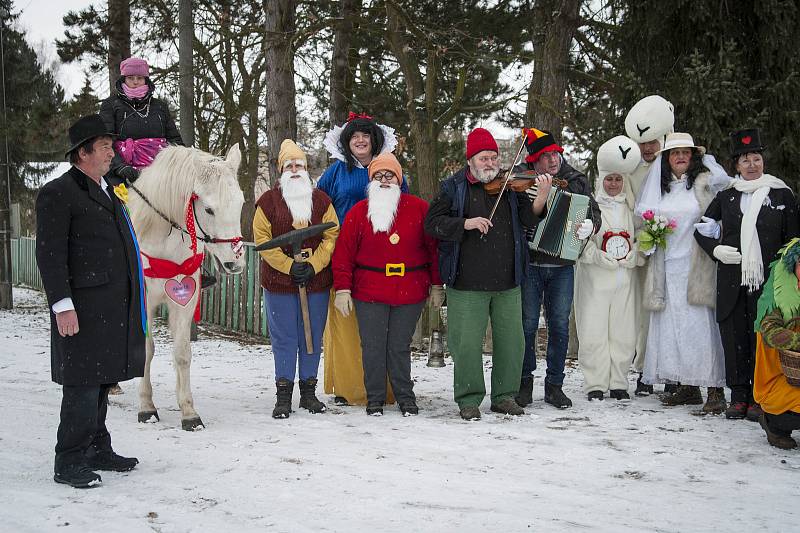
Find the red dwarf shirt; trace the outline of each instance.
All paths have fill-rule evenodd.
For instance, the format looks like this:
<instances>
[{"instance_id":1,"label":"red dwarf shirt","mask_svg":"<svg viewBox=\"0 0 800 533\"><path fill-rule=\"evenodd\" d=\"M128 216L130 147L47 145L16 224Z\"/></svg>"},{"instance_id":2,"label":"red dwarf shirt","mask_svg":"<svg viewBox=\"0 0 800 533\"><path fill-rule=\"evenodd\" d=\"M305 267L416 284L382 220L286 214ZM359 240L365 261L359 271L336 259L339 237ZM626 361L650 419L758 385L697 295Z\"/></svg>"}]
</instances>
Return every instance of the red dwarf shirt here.
<instances>
[{"instance_id":1,"label":"red dwarf shirt","mask_svg":"<svg viewBox=\"0 0 800 533\"><path fill-rule=\"evenodd\" d=\"M332 260L335 290L351 290L352 297L362 301L397 305L414 304L427 299L431 284L441 285L438 269L436 240L429 237L424 233L423 222L428 210L428 203L415 196L403 193L400 198L394 223L388 232L375 232L368 218L368 200L359 201L348 213L337 241ZM385 265L404 263L406 271L404 276L386 276ZM381 269L380 272L357 267L364 266ZM408 270L423 265L428 265L423 268Z\"/></svg>"}]
</instances>

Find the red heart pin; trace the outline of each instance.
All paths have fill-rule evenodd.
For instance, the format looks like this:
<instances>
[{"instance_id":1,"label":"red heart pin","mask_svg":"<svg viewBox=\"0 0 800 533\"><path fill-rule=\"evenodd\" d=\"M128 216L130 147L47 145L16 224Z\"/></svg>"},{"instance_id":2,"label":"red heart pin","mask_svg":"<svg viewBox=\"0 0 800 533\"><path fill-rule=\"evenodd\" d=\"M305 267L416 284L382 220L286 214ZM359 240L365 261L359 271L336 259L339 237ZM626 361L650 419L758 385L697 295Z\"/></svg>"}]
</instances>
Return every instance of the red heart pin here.
<instances>
[{"instance_id":1,"label":"red heart pin","mask_svg":"<svg viewBox=\"0 0 800 533\"><path fill-rule=\"evenodd\" d=\"M752 137L750 136L746 136L741 139L741 142L746 145L749 145L752 140Z\"/></svg>"},{"instance_id":2,"label":"red heart pin","mask_svg":"<svg viewBox=\"0 0 800 533\"><path fill-rule=\"evenodd\" d=\"M180 281L173 279L169 279L165 284L165 292L169 298L178 304L184 307L191 301L196 291L196 282L192 277L186 276Z\"/></svg>"}]
</instances>

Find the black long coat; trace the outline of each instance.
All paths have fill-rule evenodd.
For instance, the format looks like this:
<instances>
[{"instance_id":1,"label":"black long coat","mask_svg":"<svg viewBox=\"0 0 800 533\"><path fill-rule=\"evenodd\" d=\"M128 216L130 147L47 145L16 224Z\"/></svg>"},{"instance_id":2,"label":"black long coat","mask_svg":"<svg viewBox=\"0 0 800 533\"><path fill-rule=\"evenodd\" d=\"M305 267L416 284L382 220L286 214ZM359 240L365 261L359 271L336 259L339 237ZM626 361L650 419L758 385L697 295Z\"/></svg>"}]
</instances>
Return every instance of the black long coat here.
<instances>
[{"instance_id":1,"label":"black long coat","mask_svg":"<svg viewBox=\"0 0 800 533\"><path fill-rule=\"evenodd\" d=\"M178 145L184 144L166 102L153 96L154 86L148 78L147 82L149 89L148 94L142 99L129 99L123 92L122 85L124 78L120 77L116 83L116 93L102 101L99 113L105 124L108 131L118 135L118 140L152 138L165 138L169 144ZM115 154L110 171L112 175L119 177L117 171L127 165L119 155Z\"/></svg>"},{"instance_id":2,"label":"black long coat","mask_svg":"<svg viewBox=\"0 0 800 533\"><path fill-rule=\"evenodd\" d=\"M702 236L696 230L694 235L699 244L709 256L717 262L717 284L716 317L718 322L722 322L733 312L740 294L739 288L741 284L741 265L727 265L713 258L713 249L719 244L732 246L741 252L741 227L743 215L740 205L742 193L733 188L729 188L718 193L706 209L705 216L721 222L723 228L721 241ZM788 189L771 189L768 195L768 204L761 207L756 224L760 244L765 280L769 274L769 267L782 245L799 234L797 204L794 194ZM754 296L757 300L760 289Z\"/></svg>"},{"instance_id":3,"label":"black long coat","mask_svg":"<svg viewBox=\"0 0 800 533\"><path fill-rule=\"evenodd\" d=\"M143 375L145 356L145 336L142 324L139 269L136 245L119 199L111 192L111 200L93 180L73 166L68 172L43 186L36 200L37 227L36 256L49 306L67 297L72 299L78 318L80 332L73 336L60 337L54 314L51 310L51 369L53 382L65 385L91 385L115 383Z\"/></svg>"}]
</instances>

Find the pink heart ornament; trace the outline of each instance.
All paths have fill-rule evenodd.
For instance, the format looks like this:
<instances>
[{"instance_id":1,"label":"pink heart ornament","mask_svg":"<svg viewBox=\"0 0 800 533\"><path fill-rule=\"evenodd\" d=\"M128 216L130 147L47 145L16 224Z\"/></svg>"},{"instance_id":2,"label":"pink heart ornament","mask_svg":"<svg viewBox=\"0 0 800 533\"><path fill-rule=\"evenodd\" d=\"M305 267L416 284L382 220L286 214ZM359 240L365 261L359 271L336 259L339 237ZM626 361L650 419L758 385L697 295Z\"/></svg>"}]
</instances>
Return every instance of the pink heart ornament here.
<instances>
[{"instance_id":1,"label":"pink heart ornament","mask_svg":"<svg viewBox=\"0 0 800 533\"><path fill-rule=\"evenodd\" d=\"M166 281L165 286L165 292L170 299L183 307L187 306L195 294L197 287L195 280L189 276L185 276L180 282L173 278Z\"/></svg>"}]
</instances>

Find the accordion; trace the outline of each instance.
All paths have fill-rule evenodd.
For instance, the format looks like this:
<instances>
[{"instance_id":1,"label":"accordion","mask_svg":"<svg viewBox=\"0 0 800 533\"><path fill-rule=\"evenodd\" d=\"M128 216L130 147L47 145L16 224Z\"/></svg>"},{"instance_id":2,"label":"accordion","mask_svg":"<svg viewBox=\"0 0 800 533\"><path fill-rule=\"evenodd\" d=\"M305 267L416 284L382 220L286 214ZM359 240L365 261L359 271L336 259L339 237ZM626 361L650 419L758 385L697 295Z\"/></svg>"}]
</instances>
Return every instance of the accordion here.
<instances>
[{"instance_id":1,"label":"accordion","mask_svg":"<svg viewBox=\"0 0 800 533\"><path fill-rule=\"evenodd\" d=\"M553 186L548 195L546 216L538 225L532 242L529 241L529 249L565 260L576 261L582 251L582 242L578 239L576 234L577 228L588 215L590 202L588 196L568 192Z\"/></svg>"}]
</instances>

